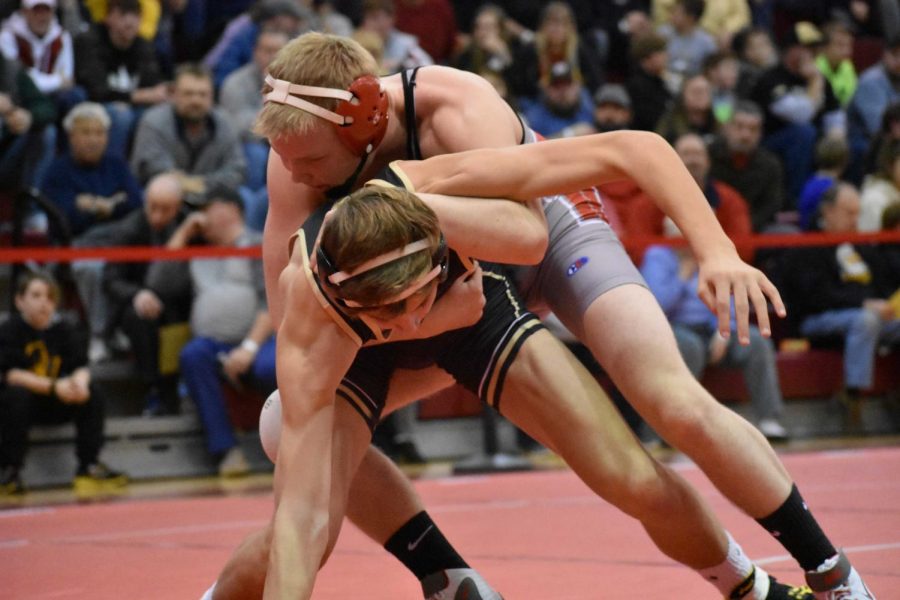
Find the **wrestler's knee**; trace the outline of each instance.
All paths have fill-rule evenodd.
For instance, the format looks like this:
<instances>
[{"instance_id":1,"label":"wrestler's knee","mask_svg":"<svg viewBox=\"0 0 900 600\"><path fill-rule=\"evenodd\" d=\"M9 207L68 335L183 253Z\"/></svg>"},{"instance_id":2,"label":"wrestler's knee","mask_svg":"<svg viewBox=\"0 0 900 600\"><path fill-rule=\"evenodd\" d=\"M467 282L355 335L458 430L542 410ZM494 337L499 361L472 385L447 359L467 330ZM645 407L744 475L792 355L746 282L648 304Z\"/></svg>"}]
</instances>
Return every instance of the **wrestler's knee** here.
<instances>
[{"instance_id":1,"label":"wrestler's knee","mask_svg":"<svg viewBox=\"0 0 900 600\"><path fill-rule=\"evenodd\" d=\"M643 465L638 469L630 471L617 484L608 500L627 514L639 520L644 521L655 519L663 515L672 515L677 513L679 504L677 489L678 482L668 469L651 459L648 463Z\"/></svg>"},{"instance_id":2,"label":"wrestler's knee","mask_svg":"<svg viewBox=\"0 0 900 600\"><path fill-rule=\"evenodd\" d=\"M271 521L266 527L255 535L248 539L245 543L249 549L249 553L252 558L252 562L264 570L267 566L269 557L269 553L272 543L274 530Z\"/></svg>"},{"instance_id":3,"label":"wrestler's knee","mask_svg":"<svg viewBox=\"0 0 900 600\"><path fill-rule=\"evenodd\" d=\"M729 426L728 422L737 416L721 404L695 380L671 388L670 393L660 405L655 419L648 419L657 431L671 444L685 451L690 447L711 447L716 430L726 430Z\"/></svg>"}]
</instances>

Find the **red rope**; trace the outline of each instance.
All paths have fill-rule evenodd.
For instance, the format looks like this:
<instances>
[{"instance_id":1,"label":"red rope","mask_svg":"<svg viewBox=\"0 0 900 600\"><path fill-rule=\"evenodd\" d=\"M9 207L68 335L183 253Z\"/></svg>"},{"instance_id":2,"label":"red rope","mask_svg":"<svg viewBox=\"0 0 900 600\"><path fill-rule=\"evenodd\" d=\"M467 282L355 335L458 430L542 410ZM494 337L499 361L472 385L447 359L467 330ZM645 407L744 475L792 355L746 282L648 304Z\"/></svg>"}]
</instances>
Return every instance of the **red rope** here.
<instances>
[{"instance_id":1,"label":"red rope","mask_svg":"<svg viewBox=\"0 0 900 600\"><path fill-rule=\"evenodd\" d=\"M101 259L111 262L144 262L160 260L185 260L195 258L211 258L238 257L261 258L261 250L259 246L244 247L194 246L173 250L165 248L144 246L126 247L59 248L55 247L20 247L0 250L0 263L12 263L33 261L42 262L66 262L87 259Z\"/></svg>"},{"instance_id":2,"label":"red rope","mask_svg":"<svg viewBox=\"0 0 900 600\"><path fill-rule=\"evenodd\" d=\"M900 244L900 231L886 231L870 233L835 234L817 232L753 235L731 238L735 245L739 248L783 248L836 245L846 242L857 244L892 243ZM687 246L687 241L682 238L674 238L654 236L637 236L621 240L623 245L630 250L635 249L640 250L652 245Z\"/></svg>"},{"instance_id":3,"label":"red rope","mask_svg":"<svg viewBox=\"0 0 900 600\"><path fill-rule=\"evenodd\" d=\"M261 258L261 248L257 246L239 248L211 246L192 246L174 251L163 247L99 247L87 248L23 247L0 249L0 263L42 262L65 262L88 259L102 259L109 262L140 262L160 260L187 260L195 258L214 258L237 257ZM735 245L740 248L757 248L823 246L849 242L858 244L889 243L900 244L900 231L845 234L830 234L814 232L798 234L779 234L757 235L734 238ZM626 248L640 250L652 245L684 246L687 242L683 239L655 236L641 236L622 240Z\"/></svg>"}]
</instances>

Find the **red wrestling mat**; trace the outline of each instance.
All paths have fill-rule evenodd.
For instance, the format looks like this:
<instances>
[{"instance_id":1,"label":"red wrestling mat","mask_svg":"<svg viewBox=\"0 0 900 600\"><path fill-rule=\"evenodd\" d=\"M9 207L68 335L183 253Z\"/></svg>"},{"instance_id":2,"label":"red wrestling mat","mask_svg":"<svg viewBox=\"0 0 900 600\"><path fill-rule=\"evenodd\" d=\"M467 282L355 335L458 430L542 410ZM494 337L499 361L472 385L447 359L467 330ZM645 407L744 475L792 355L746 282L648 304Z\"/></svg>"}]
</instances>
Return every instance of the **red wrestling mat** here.
<instances>
[{"instance_id":1,"label":"red wrestling mat","mask_svg":"<svg viewBox=\"0 0 900 600\"><path fill-rule=\"evenodd\" d=\"M717 599L714 589L655 550L637 524L597 499L568 471L421 481L416 484L436 520L461 551L509 600L628 599ZM121 502L106 504L0 511L0 599L196 599L208 587L241 537L267 520L272 505L269 495ZM880 600L900 600L900 448L787 455L784 459L831 538L842 544ZM416 581L388 554L348 525L332 559L320 575L314 598L388 600L421 598ZM799 570L781 547L724 501L692 464L679 468L700 489L750 556L779 577L800 581Z\"/></svg>"}]
</instances>

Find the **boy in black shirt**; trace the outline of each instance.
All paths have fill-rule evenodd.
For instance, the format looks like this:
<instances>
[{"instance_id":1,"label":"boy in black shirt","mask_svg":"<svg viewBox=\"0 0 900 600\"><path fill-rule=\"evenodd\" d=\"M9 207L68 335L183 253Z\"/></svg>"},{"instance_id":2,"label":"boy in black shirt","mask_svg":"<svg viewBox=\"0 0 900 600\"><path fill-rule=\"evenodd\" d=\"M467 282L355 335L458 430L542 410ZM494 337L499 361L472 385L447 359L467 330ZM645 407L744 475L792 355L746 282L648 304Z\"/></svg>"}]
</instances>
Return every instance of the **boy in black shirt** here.
<instances>
[{"instance_id":1,"label":"boy in black shirt","mask_svg":"<svg viewBox=\"0 0 900 600\"><path fill-rule=\"evenodd\" d=\"M77 493L120 487L128 483L125 476L110 469L97 459L104 439L104 404L91 384L85 349L70 326L55 317L60 288L48 274L28 272L21 276L17 284L15 302L19 314L14 314L0 326L0 494L12 494L25 492L19 474L27 451L29 427L35 421L59 423L74 419L77 433L76 447L79 466L73 484Z\"/></svg>"}]
</instances>

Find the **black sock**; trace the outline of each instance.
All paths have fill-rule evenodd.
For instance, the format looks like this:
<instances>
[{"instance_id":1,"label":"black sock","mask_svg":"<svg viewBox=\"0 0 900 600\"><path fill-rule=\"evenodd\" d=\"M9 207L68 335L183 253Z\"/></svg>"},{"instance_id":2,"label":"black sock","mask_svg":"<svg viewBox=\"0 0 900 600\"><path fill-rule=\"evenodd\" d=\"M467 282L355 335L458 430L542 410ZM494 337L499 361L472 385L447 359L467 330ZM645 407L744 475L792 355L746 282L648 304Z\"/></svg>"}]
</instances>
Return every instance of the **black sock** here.
<instances>
[{"instance_id":1,"label":"black sock","mask_svg":"<svg viewBox=\"0 0 900 600\"><path fill-rule=\"evenodd\" d=\"M822 530L804 502L795 484L786 500L773 514L756 521L774 536L780 544L794 557L805 571L813 571L828 559L838 553Z\"/></svg>"},{"instance_id":2,"label":"black sock","mask_svg":"<svg viewBox=\"0 0 900 600\"><path fill-rule=\"evenodd\" d=\"M447 569L468 568L468 565L456 551L427 513L423 511L412 518L390 537L384 547L406 566L420 580L433 573Z\"/></svg>"}]
</instances>

